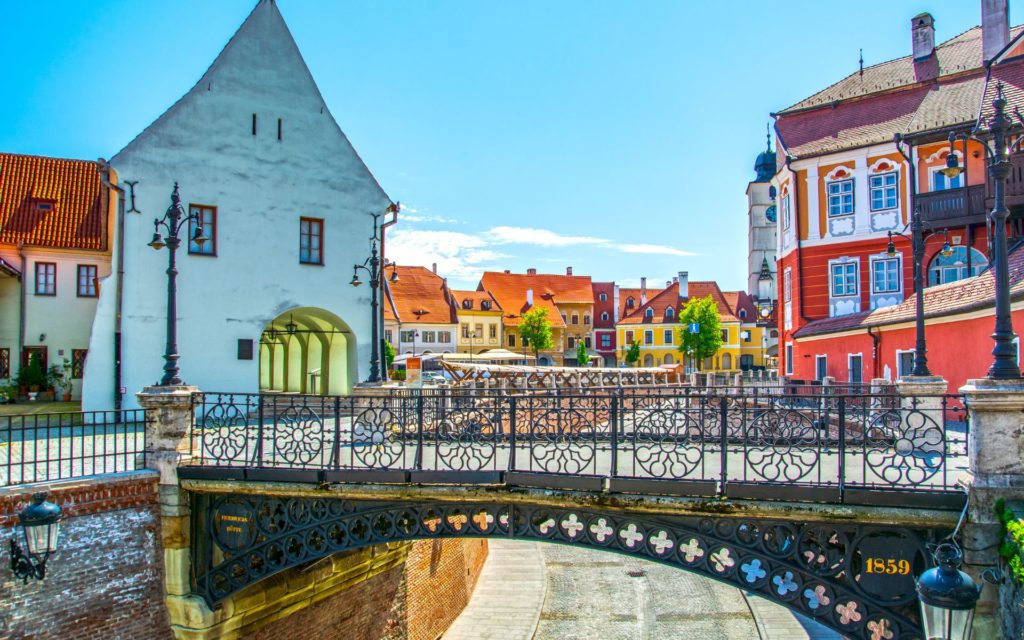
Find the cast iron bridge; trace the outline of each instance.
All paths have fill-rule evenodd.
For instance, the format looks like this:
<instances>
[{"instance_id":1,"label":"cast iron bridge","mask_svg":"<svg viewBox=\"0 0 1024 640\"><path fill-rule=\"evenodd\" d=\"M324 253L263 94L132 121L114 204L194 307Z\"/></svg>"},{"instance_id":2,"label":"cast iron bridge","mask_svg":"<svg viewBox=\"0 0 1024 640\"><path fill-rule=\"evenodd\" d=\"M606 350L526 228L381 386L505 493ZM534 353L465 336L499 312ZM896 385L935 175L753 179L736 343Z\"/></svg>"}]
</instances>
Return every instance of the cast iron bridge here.
<instances>
[{"instance_id":1,"label":"cast iron bridge","mask_svg":"<svg viewBox=\"0 0 1024 640\"><path fill-rule=\"evenodd\" d=\"M272 574L343 551L393 541L446 537L509 537L587 546L647 558L726 582L796 610L847 636L883 640L921 637L914 581L931 563L926 548L948 535L965 501L956 479L966 466L968 427L960 400L953 395L923 398L801 390L794 394L679 388L642 388L511 394L470 390L410 392L402 395L332 397L206 393L196 396L191 464L178 470L184 485L193 492L193 515L204 535L193 536L194 589L213 606Z\"/></svg>"}]
</instances>

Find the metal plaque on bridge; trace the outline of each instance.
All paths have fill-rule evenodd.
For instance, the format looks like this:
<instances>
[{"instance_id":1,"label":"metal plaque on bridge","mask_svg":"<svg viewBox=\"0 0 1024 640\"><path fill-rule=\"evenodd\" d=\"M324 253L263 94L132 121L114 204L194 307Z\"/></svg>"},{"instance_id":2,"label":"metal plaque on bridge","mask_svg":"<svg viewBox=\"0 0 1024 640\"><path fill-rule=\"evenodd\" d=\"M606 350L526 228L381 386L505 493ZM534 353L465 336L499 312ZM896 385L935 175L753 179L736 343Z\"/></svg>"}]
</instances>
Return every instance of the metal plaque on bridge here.
<instances>
[{"instance_id":1,"label":"metal plaque on bridge","mask_svg":"<svg viewBox=\"0 0 1024 640\"><path fill-rule=\"evenodd\" d=\"M254 510L250 504L243 499L233 498L227 498L214 508L212 523L214 536L219 546L226 551L238 551L247 547L254 541L256 532Z\"/></svg>"},{"instance_id":2,"label":"metal plaque on bridge","mask_svg":"<svg viewBox=\"0 0 1024 640\"><path fill-rule=\"evenodd\" d=\"M861 589L883 600L902 600L915 592L915 578L922 563L921 546L917 541L904 535L878 532L864 536L856 546L855 555L859 553L860 561L859 572L856 578Z\"/></svg>"}]
</instances>

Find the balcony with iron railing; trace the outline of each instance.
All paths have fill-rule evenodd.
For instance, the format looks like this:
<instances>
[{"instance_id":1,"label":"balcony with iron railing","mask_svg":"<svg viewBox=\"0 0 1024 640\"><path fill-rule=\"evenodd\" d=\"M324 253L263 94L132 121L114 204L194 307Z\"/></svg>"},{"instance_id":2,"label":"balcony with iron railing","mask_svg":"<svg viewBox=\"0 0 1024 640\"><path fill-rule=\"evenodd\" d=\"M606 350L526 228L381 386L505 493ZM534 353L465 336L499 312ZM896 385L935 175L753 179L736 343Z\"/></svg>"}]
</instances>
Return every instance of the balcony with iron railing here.
<instances>
[{"instance_id":1,"label":"balcony with iron railing","mask_svg":"<svg viewBox=\"0 0 1024 640\"><path fill-rule=\"evenodd\" d=\"M916 194L916 202L926 229L938 229L963 226L969 224L984 224L986 219L986 185L973 185L965 187Z\"/></svg>"}]
</instances>

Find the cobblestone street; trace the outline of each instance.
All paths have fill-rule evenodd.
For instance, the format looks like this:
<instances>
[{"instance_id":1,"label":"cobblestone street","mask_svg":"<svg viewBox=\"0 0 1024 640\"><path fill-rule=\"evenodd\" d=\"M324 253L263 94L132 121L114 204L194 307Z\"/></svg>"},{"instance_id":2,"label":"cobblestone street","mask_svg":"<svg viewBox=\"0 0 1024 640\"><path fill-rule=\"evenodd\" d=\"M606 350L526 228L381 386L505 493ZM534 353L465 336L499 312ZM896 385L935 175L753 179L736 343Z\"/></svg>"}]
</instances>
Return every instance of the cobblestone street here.
<instances>
[{"instance_id":1,"label":"cobblestone street","mask_svg":"<svg viewBox=\"0 0 1024 640\"><path fill-rule=\"evenodd\" d=\"M551 544L492 540L489 559L469 606L445 636L445 640L469 638L505 638L543 640L737 640L838 640L838 635L765 600L751 596L747 598L740 590L670 567L615 554ZM539 618L527 612L540 607ZM542 603L537 590L544 590Z\"/></svg>"}]
</instances>

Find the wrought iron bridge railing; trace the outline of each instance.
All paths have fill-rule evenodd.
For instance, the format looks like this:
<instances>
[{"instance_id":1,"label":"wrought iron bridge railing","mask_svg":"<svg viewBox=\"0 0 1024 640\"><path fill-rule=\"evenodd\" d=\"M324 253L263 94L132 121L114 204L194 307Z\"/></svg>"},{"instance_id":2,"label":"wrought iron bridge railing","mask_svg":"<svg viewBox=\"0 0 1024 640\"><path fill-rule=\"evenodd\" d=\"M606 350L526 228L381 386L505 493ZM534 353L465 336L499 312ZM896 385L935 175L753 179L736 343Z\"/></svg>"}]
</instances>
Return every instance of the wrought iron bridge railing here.
<instances>
[{"instance_id":1,"label":"wrought iron bridge railing","mask_svg":"<svg viewBox=\"0 0 1024 640\"><path fill-rule=\"evenodd\" d=\"M0 486L13 485L144 469L145 410L122 410L116 411L71 412L15 415L0 415Z\"/></svg>"},{"instance_id":2,"label":"wrought iron bridge railing","mask_svg":"<svg viewBox=\"0 0 1024 640\"><path fill-rule=\"evenodd\" d=\"M182 470L186 477L329 482L496 484L653 494L960 508L964 500L956 480L967 464L968 422L958 396L917 397L804 391L798 394L752 389L657 388L513 393L473 390L424 391L395 396L363 395L330 397L272 394L205 393L196 395L191 466Z\"/></svg>"}]
</instances>

